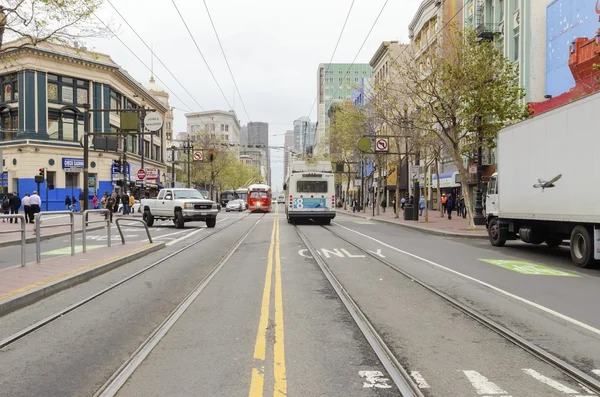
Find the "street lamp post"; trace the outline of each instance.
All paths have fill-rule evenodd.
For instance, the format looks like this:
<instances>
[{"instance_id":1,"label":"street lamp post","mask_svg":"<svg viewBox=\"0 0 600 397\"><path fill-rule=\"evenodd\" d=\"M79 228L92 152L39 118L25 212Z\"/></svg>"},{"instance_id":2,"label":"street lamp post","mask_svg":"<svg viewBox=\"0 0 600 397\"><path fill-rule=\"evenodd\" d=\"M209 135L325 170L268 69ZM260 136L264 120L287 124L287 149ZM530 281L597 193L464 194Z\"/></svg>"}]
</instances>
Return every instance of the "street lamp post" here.
<instances>
[{"instance_id":1,"label":"street lamp post","mask_svg":"<svg viewBox=\"0 0 600 397\"><path fill-rule=\"evenodd\" d=\"M485 217L483 216L482 177L482 131L481 120L480 116L477 116L477 184L475 206L475 214L473 220L475 225L485 225Z\"/></svg>"},{"instance_id":2,"label":"street lamp post","mask_svg":"<svg viewBox=\"0 0 600 397\"><path fill-rule=\"evenodd\" d=\"M144 122L146 114L146 102L144 97L142 97L140 103L141 108L140 117L140 125L141 147L141 169L144 169L145 143L145 133L144 135L145 129Z\"/></svg>"},{"instance_id":3,"label":"street lamp post","mask_svg":"<svg viewBox=\"0 0 600 397\"><path fill-rule=\"evenodd\" d=\"M190 138L188 137L186 141L185 141L183 145L184 153L186 153L187 157L187 182L188 188L191 188L191 162L190 155L192 151L193 147L193 145Z\"/></svg>"},{"instance_id":4,"label":"street lamp post","mask_svg":"<svg viewBox=\"0 0 600 397\"><path fill-rule=\"evenodd\" d=\"M83 142L84 150L83 185L83 194L84 198L82 211L89 209L89 147L89 139L90 105L86 103L87 104L83 104L84 112L84 133Z\"/></svg>"},{"instance_id":5,"label":"street lamp post","mask_svg":"<svg viewBox=\"0 0 600 397\"><path fill-rule=\"evenodd\" d=\"M171 187L174 188L175 188L175 154L176 146L174 145L172 145L171 150L172 151L171 156L171 168L172 166L171 173L171 179L172 179L171 183Z\"/></svg>"}]
</instances>

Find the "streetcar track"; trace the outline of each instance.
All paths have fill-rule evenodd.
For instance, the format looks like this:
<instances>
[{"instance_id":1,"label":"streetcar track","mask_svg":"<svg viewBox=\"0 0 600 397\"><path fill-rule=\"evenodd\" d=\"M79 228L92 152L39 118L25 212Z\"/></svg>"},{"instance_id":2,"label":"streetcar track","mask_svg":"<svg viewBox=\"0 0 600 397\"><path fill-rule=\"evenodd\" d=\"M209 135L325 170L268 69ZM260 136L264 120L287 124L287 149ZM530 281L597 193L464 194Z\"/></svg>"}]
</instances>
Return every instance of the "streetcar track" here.
<instances>
[{"instance_id":1,"label":"streetcar track","mask_svg":"<svg viewBox=\"0 0 600 397\"><path fill-rule=\"evenodd\" d=\"M318 253L312 244L298 226L294 225L296 232L319 266L325 276L352 317L358 327L377 356L403 397L424 397L418 386L413 380L372 324L361 310L355 301L351 297L342 284L336 277L331 269Z\"/></svg>"},{"instance_id":2,"label":"streetcar track","mask_svg":"<svg viewBox=\"0 0 600 397\"><path fill-rule=\"evenodd\" d=\"M506 340L521 348L538 359L548 364L575 381L585 386L594 392L600 394L600 381L586 374L586 373L548 351L527 340L509 329L492 320L471 307L461 302L438 289L414 276L392 263L364 248L336 232L330 227L320 226L336 237L357 249L362 253L374 259L419 285L442 299L471 318L498 334ZM334 279L333 286L340 295L334 283L338 284L342 291L351 299L341 284L335 277L329 267L301 231L295 226L299 235L321 268L325 267ZM367 325L375 331L371 323ZM352 300L352 305L358 307ZM382 362L388 371L386 363ZM362 313L362 317L368 322ZM390 372L390 376L395 380ZM350 312L354 316L352 312L349 307Z\"/></svg>"},{"instance_id":3,"label":"streetcar track","mask_svg":"<svg viewBox=\"0 0 600 397\"><path fill-rule=\"evenodd\" d=\"M173 311L171 311L163 321L118 369L113 374L104 385L97 390L93 397L111 397L116 395L152 351L186 311L210 282L236 252L241 245L252 232L264 217L263 215L246 231L208 273L177 306Z\"/></svg>"},{"instance_id":4,"label":"streetcar track","mask_svg":"<svg viewBox=\"0 0 600 397\"><path fill-rule=\"evenodd\" d=\"M32 333L48 325L69 313L79 308L105 294L110 291L156 267L166 261L195 246L200 243L248 217L246 216L229 223L224 227L216 229L211 233L205 235L172 253L168 254L149 265L125 277L103 289L58 311L15 333L1 340L0 341L0 350L14 343Z\"/></svg>"}]
</instances>

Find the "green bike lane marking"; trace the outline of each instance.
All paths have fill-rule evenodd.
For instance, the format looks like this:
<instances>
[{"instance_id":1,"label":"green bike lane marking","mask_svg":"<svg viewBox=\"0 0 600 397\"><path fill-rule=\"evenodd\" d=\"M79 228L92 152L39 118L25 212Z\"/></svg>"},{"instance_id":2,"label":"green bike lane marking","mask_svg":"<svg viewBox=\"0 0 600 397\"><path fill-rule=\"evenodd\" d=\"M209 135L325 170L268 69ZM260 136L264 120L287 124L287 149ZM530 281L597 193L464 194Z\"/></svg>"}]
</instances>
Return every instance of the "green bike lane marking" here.
<instances>
[{"instance_id":1,"label":"green bike lane marking","mask_svg":"<svg viewBox=\"0 0 600 397\"><path fill-rule=\"evenodd\" d=\"M45 255L67 255L71 254L71 247L69 246L70 247L65 247L49 251L43 252L40 254ZM91 250L103 247L106 247L106 245L87 245L86 248L87 250ZM82 253L83 251L83 247L79 245L75 245L75 253Z\"/></svg>"},{"instance_id":2,"label":"green bike lane marking","mask_svg":"<svg viewBox=\"0 0 600 397\"><path fill-rule=\"evenodd\" d=\"M513 271L521 274L528 275L554 276L567 277L581 277L581 276L546 266L527 261L517 260L482 259L478 259L481 261Z\"/></svg>"}]
</instances>

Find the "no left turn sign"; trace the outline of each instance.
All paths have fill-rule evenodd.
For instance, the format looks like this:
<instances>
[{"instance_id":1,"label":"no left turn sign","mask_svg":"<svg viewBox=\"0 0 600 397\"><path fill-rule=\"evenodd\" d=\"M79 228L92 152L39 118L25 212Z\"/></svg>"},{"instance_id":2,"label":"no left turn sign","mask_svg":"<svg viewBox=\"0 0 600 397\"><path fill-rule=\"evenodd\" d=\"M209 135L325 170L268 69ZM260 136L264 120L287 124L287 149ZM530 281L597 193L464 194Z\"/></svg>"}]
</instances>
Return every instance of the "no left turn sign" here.
<instances>
[{"instance_id":1,"label":"no left turn sign","mask_svg":"<svg viewBox=\"0 0 600 397\"><path fill-rule=\"evenodd\" d=\"M378 138L376 141L375 150L378 152L385 152L389 151L389 147L388 140L387 138Z\"/></svg>"},{"instance_id":2,"label":"no left turn sign","mask_svg":"<svg viewBox=\"0 0 600 397\"><path fill-rule=\"evenodd\" d=\"M202 152L195 152L194 151L193 156L194 161L200 161L203 159L203 155Z\"/></svg>"}]
</instances>

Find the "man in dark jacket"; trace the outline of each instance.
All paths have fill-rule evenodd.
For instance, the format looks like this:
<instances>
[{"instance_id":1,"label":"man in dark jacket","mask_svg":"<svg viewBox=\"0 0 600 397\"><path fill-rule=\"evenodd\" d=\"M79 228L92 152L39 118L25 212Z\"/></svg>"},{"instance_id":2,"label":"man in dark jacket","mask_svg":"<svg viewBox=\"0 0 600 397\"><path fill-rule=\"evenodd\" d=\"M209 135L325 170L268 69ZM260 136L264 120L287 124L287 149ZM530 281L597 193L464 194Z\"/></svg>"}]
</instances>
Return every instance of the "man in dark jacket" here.
<instances>
[{"instance_id":1,"label":"man in dark jacket","mask_svg":"<svg viewBox=\"0 0 600 397\"><path fill-rule=\"evenodd\" d=\"M9 195L9 199L10 213L13 214L18 214L20 206L21 206L21 200L17 193L12 193L14 194ZM9 223L13 223L13 219L11 218ZM14 219L15 223L18 223L18 219Z\"/></svg>"}]
</instances>

